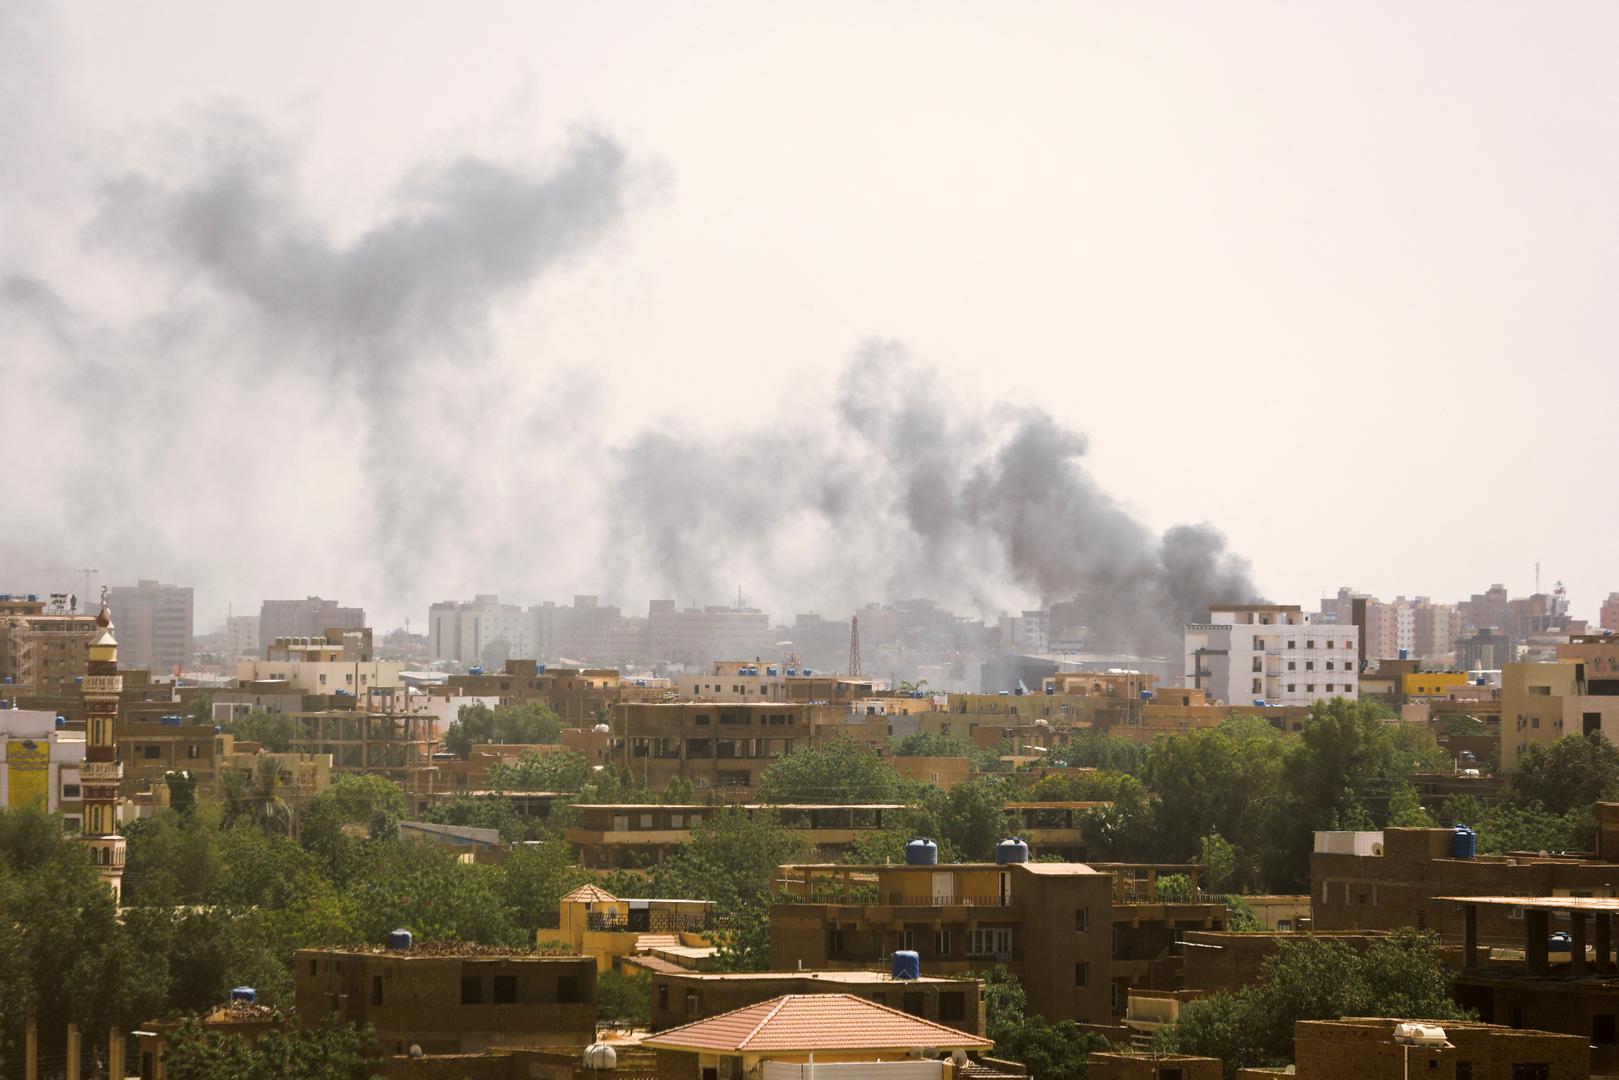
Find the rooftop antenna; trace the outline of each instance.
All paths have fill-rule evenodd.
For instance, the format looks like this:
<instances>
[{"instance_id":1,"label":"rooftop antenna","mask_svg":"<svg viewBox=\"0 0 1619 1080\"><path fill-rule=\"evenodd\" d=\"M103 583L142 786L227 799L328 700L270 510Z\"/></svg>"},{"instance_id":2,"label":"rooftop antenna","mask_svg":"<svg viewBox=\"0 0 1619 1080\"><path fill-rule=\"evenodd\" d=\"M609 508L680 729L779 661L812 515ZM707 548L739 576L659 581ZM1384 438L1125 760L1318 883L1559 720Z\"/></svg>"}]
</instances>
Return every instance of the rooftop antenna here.
<instances>
[{"instance_id":1,"label":"rooftop antenna","mask_svg":"<svg viewBox=\"0 0 1619 1080\"><path fill-rule=\"evenodd\" d=\"M1535 593L1538 595L1541 591L1540 564L1537 560L1535 566Z\"/></svg>"},{"instance_id":2,"label":"rooftop antenna","mask_svg":"<svg viewBox=\"0 0 1619 1080\"><path fill-rule=\"evenodd\" d=\"M858 616L853 616L851 620L851 633L849 659L849 675L858 677L862 675L860 647L858 624Z\"/></svg>"},{"instance_id":3,"label":"rooftop antenna","mask_svg":"<svg viewBox=\"0 0 1619 1080\"><path fill-rule=\"evenodd\" d=\"M80 568L46 568L39 572L46 573L67 573L82 574L84 578L84 588L81 594L87 601L90 594L90 585L91 575L99 573L99 569L78 567Z\"/></svg>"}]
</instances>

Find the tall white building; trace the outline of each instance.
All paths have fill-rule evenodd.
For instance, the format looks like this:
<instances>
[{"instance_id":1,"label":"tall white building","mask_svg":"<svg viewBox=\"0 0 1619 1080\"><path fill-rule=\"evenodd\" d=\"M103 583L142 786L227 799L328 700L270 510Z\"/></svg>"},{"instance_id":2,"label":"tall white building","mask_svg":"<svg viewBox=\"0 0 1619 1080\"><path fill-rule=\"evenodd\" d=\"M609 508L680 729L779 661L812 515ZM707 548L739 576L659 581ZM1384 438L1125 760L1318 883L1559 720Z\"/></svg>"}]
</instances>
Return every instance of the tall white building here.
<instances>
[{"instance_id":1,"label":"tall white building","mask_svg":"<svg viewBox=\"0 0 1619 1080\"><path fill-rule=\"evenodd\" d=\"M1188 624L1185 630L1185 686L1206 689L1211 699L1227 704L1303 705L1340 696L1354 700L1358 695L1357 646L1354 626L1315 623L1296 605L1226 605L1211 611L1209 622Z\"/></svg>"},{"instance_id":2,"label":"tall white building","mask_svg":"<svg viewBox=\"0 0 1619 1080\"><path fill-rule=\"evenodd\" d=\"M432 604L429 613L430 657L436 661L451 660L465 667L483 664L498 666L511 658L540 658L535 616L517 605L501 603L496 594L480 594L471 602L448 601Z\"/></svg>"}]
</instances>

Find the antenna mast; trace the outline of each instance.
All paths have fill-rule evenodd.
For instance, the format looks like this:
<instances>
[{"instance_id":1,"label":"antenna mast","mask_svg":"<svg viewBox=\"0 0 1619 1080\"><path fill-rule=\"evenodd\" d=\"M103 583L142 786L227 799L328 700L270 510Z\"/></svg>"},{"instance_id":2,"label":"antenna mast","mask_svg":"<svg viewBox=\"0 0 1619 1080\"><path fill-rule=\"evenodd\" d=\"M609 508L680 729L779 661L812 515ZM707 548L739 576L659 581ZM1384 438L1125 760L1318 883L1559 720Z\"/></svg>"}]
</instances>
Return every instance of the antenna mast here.
<instances>
[{"instance_id":1,"label":"antenna mast","mask_svg":"<svg viewBox=\"0 0 1619 1080\"><path fill-rule=\"evenodd\" d=\"M858 620L858 616L853 616L851 620L851 633L849 659L849 675L854 676L862 676Z\"/></svg>"}]
</instances>

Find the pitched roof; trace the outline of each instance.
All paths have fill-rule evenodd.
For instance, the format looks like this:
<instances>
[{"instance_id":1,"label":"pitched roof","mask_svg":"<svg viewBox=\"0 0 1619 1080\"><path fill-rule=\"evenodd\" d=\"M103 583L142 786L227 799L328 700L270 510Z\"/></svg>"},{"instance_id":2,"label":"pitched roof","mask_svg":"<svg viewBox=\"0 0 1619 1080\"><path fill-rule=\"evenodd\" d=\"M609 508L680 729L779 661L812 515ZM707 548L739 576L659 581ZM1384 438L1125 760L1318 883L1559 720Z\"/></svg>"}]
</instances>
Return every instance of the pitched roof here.
<instances>
[{"instance_id":1,"label":"pitched roof","mask_svg":"<svg viewBox=\"0 0 1619 1080\"><path fill-rule=\"evenodd\" d=\"M919 1047L988 1049L993 1042L848 994L831 993L786 995L664 1031L643 1040L643 1047L749 1053L901 1049Z\"/></svg>"},{"instance_id":2,"label":"pitched roof","mask_svg":"<svg viewBox=\"0 0 1619 1080\"><path fill-rule=\"evenodd\" d=\"M586 884L578 887L560 898L564 902L615 902L618 898L593 884Z\"/></svg>"}]
</instances>

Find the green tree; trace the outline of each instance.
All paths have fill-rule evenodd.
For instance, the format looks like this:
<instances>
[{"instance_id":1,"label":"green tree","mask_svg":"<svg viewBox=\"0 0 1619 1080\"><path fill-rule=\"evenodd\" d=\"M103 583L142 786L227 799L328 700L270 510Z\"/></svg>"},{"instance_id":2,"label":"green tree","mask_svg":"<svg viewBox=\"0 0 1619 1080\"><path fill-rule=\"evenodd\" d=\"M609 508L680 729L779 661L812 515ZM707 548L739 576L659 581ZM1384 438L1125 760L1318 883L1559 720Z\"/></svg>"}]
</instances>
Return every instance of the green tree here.
<instances>
[{"instance_id":1,"label":"green tree","mask_svg":"<svg viewBox=\"0 0 1619 1080\"><path fill-rule=\"evenodd\" d=\"M300 819L300 832L304 845L315 849L336 850L347 839L362 837L375 841L395 839L398 824L407 809L401 788L386 777L374 774L343 774L336 778L325 791L307 802Z\"/></svg>"},{"instance_id":2,"label":"green tree","mask_svg":"<svg viewBox=\"0 0 1619 1080\"><path fill-rule=\"evenodd\" d=\"M993 858L997 843L1008 836L1011 830L1004 806L1010 794L1008 781L993 777L955 785L948 792L935 788L927 788L916 810L908 816L912 834L932 837L940 843L942 852L952 859L986 861Z\"/></svg>"},{"instance_id":3,"label":"green tree","mask_svg":"<svg viewBox=\"0 0 1619 1080\"><path fill-rule=\"evenodd\" d=\"M713 900L720 912L732 912L771 890L778 865L810 860L815 850L801 835L781 827L773 814L762 810L752 814L735 807L711 815L692 829L692 838L652 871L651 880L659 896Z\"/></svg>"},{"instance_id":4,"label":"green tree","mask_svg":"<svg viewBox=\"0 0 1619 1080\"><path fill-rule=\"evenodd\" d=\"M193 696L187 704L185 713L190 723L200 725L213 725L212 712L213 694L208 692L202 692Z\"/></svg>"},{"instance_id":5,"label":"green tree","mask_svg":"<svg viewBox=\"0 0 1619 1080\"><path fill-rule=\"evenodd\" d=\"M1450 997L1451 974L1438 954L1434 936L1408 928L1395 932L1358 953L1343 942L1321 939L1283 942L1264 963L1260 983L1227 993L1218 993L1183 1006L1177 1026L1158 1032L1156 1048L1222 1058L1228 1078L1242 1068L1286 1065L1292 1058L1294 1025L1299 1020L1336 1018L1347 1015L1447 1020L1471 1018L1472 1014L1457 1007Z\"/></svg>"},{"instance_id":6,"label":"green tree","mask_svg":"<svg viewBox=\"0 0 1619 1080\"><path fill-rule=\"evenodd\" d=\"M502 901L498 868L460 862L456 853L439 845L419 843L372 844L361 853L360 862L348 876L346 892L358 912L357 928L363 941L382 942L388 932L400 926L411 930L427 941L452 940L519 948L533 940L532 928L520 928L513 922L511 910Z\"/></svg>"},{"instance_id":7,"label":"green tree","mask_svg":"<svg viewBox=\"0 0 1619 1080\"><path fill-rule=\"evenodd\" d=\"M593 779L593 770L588 758L576 751L564 751L557 753L528 753L521 755L516 763L496 762L485 771L489 788L498 791L532 791L581 792Z\"/></svg>"},{"instance_id":8,"label":"green tree","mask_svg":"<svg viewBox=\"0 0 1619 1080\"><path fill-rule=\"evenodd\" d=\"M1619 749L1598 731L1588 735L1569 735L1549 745L1534 745L1520 758L1517 768L1508 778L1506 793L1513 804L1520 808L1539 806L1557 816L1575 809L1584 809L1619 792Z\"/></svg>"},{"instance_id":9,"label":"green tree","mask_svg":"<svg viewBox=\"0 0 1619 1080\"><path fill-rule=\"evenodd\" d=\"M497 705L493 710L480 703L462 707L446 732L444 741L446 749L464 759L468 757L474 744L542 744L559 742L563 726L562 719L552 710L537 701Z\"/></svg>"},{"instance_id":10,"label":"green tree","mask_svg":"<svg viewBox=\"0 0 1619 1080\"><path fill-rule=\"evenodd\" d=\"M186 1021L166 1046L163 1061L165 1076L173 1080L214 1080L224 1077L243 1080L381 1080L367 1051L374 1040L370 1028L358 1029L332 1015L316 1026L273 1029L253 1043L238 1035L223 1035L204 1031L195 1020Z\"/></svg>"},{"instance_id":11,"label":"green tree","mask_svg":"<svg viewBox=\"0 0 1619 1080\"><path fill-rule=\"evenodd\" d=\"M1111 736L1092 730L1081 730L1073 733L1067 744L1056 748L1046 759L1053 765L1069 767L1088 767L1140 776L1144 771L1150 751L1148 744Z\"/></svg>"},{"instance_id":12,"label":"green tree","mask_svg":"<svg viewBox=\"0 0 1619 1080\"><path fill-rule=\"evenodd\" d=\"M912 788L879 753L841 734L828 741L822 748L802 747L786 754L763 772L758 787L760 801L778 803L846 803L903 801Z\"/></svg>"},{"instance_id":13,"label":"green tree","mask_svg":"<svg viewBox=\"0 0 1619 1080\"><path fill-rule=\"evenodd\" d=\"M222 811L214 804L199 804L188 814L169 807L128 826L123 892L125 905L169 905L201 903L213 888L220 874L219 825Z\"/></svg>"},{"instance_id":14,"label":"green tree","mask_svg":"<svg viewBox=\"0 0 1619 1080\"><path fill-rule=\"evenodd\" d=\"M1022 982L1002 965L990 971L978 973L985 983L986 1035L995 1042L995 1056L1019 1062L1027 1067L1031 1076L1046 1080L1082 1080L1087 1074L1089 1053L1107 1049L1109 1044L1102 1036L1081 1031L1073 1021L1052 1022L1041 1016L1028 1014Z\"/></svg>"},{"instance_id":15,"label":"green tree","mask_svg":"<svg viewBox=\"0 0 1619 1080\"><path fill-rule=\"evenodd\" d=\"M770 969L770 940L769 909L773 899L769 893L758 893L730 914L719 933L715 960L717 970L734 972L763 971Z\"/></svg>"},{"instance_id":16,"label":"green tree","mask_svg":"<svg viewBox=\"0 0 1619 1080\"><path fill-rule=\"evenodd\" d=\"M518 845L498 866L498 878L495 887L505 907L519 930L529 934L541 927L555 925L561 897L578 886L593 881L593 874L573 864L571 845L559 838L544 842Z\"/></svg>"},{"instance_id":17,"label":"green tree","mask_svg":"<svg viewBox=\"0 0 1619 1080\"><path fill-rule=\"evenodd\" d=\"M282 753L290 751L294 733L294 721L283 713L254 708L243 716L220 726L236 740L258 742L267 752Z\"/></svg>"},{"instance_id":18,"label":"green tree","mask_svg":"<svg viewBox=\"0 0 1619 1080\"><path fill-rule=\"evenodd\" d=\"M165 773L164 778L169 795L170 805L175 811L183 815L189 813L196 803L197 776L189 770L172 770Z\"/></svg>"},{"instance_id":19,"label":"green tree","mask_svg":"<svg viewBox=\"0 0 1619 1080\"><path fill-rule=\"evenodd\" d=\"M1158 740L1150 751L1143 777L1157 797L1154 810L1158 854L1171 861L1186 861L1196 856L1204 836L1243 837L1249 845L1260 846L1271 831L1286 753L1285 738L1267 723L1254 717L1236 716L1209 730L1197 731ZM1244 849L1233 846L1230 872L1235 885L1251 885L1258 872L1256 860Z\"/></svg>"},{"instance_id":20,"label":"green tree","mask_svg":"<svg viewBox=\"0 0 1619 1080\"><path fill-rule=\"evenodd\" d=\"M248 772L233 770L223 774L224 803L225 809L224 822L227 826L247 821L268 834L288 836L292 833L294 816L291 808L281 795L286 779L278 762L273 759L262 759Z\"/></svg>"},{"instance_id":21,"label":"green tree","mask_svg":"<svg viewBox=\"0 0 1619 1080\"><path fill-rule=\"evenodd\" d=\"M1436 823L1433 817L1421 804L1415 788L1408 782L1395 787L1389 796L1388 817L1387 825L1391 827L1415 827L1419 828L1434 827Z\"/></svg>"},{"instance_id":22,"label":"green tree","mask_svg":"<svg viewBox=\"0 0 1619 1080\"><path fill-rule=\"evenodd\" d=\"M651 980L647 976L620 971L608 971L597 979L597 1013L599 1022L646 1028L651 1022Z\"/></svg>"}]
</instances>

